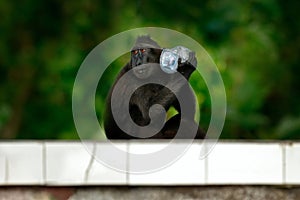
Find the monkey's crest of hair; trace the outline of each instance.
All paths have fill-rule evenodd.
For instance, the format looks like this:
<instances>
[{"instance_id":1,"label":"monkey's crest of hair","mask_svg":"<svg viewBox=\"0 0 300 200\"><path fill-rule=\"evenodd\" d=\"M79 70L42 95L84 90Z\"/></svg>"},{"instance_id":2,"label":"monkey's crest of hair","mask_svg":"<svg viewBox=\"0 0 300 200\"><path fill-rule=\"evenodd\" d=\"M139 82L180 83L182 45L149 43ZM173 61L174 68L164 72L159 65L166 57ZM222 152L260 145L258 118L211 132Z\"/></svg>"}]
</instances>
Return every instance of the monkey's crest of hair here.
<instances>
[{"instance_id":1,"label":"monkey's crest of hair","mask_svg":"<svg viewBox=\"0 0 300 200\"><path fill-rule=\"evenodd\" d=\"M154 40L153 41L149 35L142 35L137 38L135 43L132 49L132 50L141 49L150 48L161 49L161 48Z\"/></svg>"}]
</instances>

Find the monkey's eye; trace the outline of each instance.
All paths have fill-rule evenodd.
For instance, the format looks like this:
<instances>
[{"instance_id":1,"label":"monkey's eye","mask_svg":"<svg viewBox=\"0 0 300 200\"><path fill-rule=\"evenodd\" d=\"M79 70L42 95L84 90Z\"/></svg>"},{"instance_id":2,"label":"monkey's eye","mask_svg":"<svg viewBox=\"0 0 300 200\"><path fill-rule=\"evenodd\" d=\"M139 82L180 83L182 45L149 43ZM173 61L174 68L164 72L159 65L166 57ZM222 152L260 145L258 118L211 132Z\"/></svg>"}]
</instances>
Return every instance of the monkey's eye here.
<instances>
[{"instance_id":1,"label":"monkey's eye","mask_svg":"<svg viewBox=\"0 0 300 200\"><path fill-rule=\"evenodd\" d=\"M146 52L146 49L142 49L140 50L142 53Z\"/></svg>"},{"instance_id":2,"label":"monkey's eye","mask_svg":"<svg viewBox=\"0 0 300 200\"><path fill-rule=\"evenodd\" d=\"M139 50L134 50L133 53L135 55L137 55Z\"/></svg>"}]
</instances>

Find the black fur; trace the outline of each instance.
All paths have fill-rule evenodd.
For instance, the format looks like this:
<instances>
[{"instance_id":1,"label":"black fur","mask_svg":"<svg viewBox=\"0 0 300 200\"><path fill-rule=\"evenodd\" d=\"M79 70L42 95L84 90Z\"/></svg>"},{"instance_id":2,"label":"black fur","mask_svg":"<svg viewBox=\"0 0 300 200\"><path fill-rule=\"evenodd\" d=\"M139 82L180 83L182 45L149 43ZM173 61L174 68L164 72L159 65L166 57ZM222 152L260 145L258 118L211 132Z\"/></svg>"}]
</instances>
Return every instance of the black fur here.
<instances>
[{"instance_id":1,"label":"black fur","mask_svg":"<svg viewBox=\"0 0 300 200\"><path fill-rule=\"evenodd\" d=\"M130 84L137 84L142 79L163 75L163 79L164 85L172 85L175 90L176 95L169 90L168 88L157 84L146 84L136 90L131 97L129 104L129 111L132 119L138 126L146 126L150 123L149 110L152 105L159 104L163 106L167 112L172 105L179 113L166 122L162 130L151 138L160 139L172 139L176 134L181 121L185 131L184 135L178 137L192 139L191 132L195 126L198 131L196 137L196 138L201 139L205 137L205 134L194 121L195 109L195 97L192 90L188 84L182 84L175 79L175 75L166 75L160 68L158 64L160 56L162 50L155 41L154 41L148 36L143 36L138 38L133 48L132 47L131 60L123 68L117 77L115 82L108 96L106 104L106 110L104 118L104 126L107 138L110 139L133 139L136 137L129 135L121 130L116 123L112 115L111 106L111 95L115 85L122 76L131 69L138 71L141 64L150 64L143 68L143 73L136 73L133 71L136 76L132 76L132 80ZM178 67L178 72L180 73L188 80L195 68L192 64L196 65L196 60L194 53L188 63L180 63ZM189 109L191 110L190 114L183 119L181 117L181 108L175 95L184 97L189 103L189 107L183 109ZM122 91L126 91L127 85L122 85ZM120 94L120 101L121 101L124 94ZM138 135L143 136L142 132ZM125 120L127 116L123 116Z\"/></svg>"}]
</instances>

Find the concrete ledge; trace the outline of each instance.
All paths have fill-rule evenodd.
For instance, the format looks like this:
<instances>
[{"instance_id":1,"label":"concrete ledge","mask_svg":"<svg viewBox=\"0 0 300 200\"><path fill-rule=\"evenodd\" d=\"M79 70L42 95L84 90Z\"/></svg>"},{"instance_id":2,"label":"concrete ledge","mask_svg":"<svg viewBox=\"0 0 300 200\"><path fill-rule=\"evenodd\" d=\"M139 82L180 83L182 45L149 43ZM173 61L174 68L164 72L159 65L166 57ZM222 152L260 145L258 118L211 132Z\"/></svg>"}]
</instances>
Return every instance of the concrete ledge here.
<instances>
[{"instance_id":1,"label":"concrete ledge","mask_svg":"<svg viewBox=\"0 0 300 200\"><path fill-rule=\"evenodd\" d=\"M300 185L300 143L294 142L248 142L238 141L234 142L220 141L209 155L204 159L199 159L199 155L202 145L201 141L194 142L181 158L172 164L162 169L151 173L133 174L126 172L117 171L100 162L92 156L80 142L14 142L0 142L0 186L16 185L65 186L88 185L122 185L126 186L147 185L255 185ZM131 141L121 141L116 144L119 149L130 152L116 158L112 157L111 160L124 168L124 169L129 170L139 164L132 158L131 153L137 153L141 154L151 151L156 151L164 146L169 145L169 141L146 141L135 140ZM101 153L108 156L112 155L109 148L106 148L109 143L103 142L96 143L91 142L88 144L95 148L95 154ZM173 145L181 145L185 141L172 144ZM165 159L158 156L154 159Z\"/></svg>"},{"instance_id":2,"label":"concrete ledge","mask_svg":"<svg viewBox=\"0 0 300 200\"><path fill-rule=\"evenodd\" d=\"M7 200L67 200L116 200L124 199L137 200L145 199L158 200L206 200L300 200L300 188L294 187L262 186L242 186L236 185L234 186L212 186L208 187L204 186L189 186L187 187L183 186L161 187L162 186L154 187L124 187L114 186L106 187L108 186L86 187L0 187L0 199Z\"/></svg>"}]
</instances>

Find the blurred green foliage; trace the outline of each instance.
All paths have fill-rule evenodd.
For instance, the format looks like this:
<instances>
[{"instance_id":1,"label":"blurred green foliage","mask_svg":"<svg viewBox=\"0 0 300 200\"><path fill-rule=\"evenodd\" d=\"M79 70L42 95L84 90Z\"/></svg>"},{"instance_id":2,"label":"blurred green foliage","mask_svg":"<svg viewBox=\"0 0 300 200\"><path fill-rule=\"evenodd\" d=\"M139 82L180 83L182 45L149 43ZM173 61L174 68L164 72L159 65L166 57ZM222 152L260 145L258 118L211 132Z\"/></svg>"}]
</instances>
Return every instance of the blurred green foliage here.
<instances>
[{"instance_id":1,"label":"blurred green foliage","mask_svg":"<svg viewBox=\"0 0 300 200\"><path fill-rule=\"evenodd\" d=\"M127 2L118 0L106 1L84 0L72 1L44 0L46 1L30 0L16 1L0 0L0 138L37 139L78 139L73 121L71 103L72 89L76 74L83 59L97 44L116 33L133 28L147 26L158 26L177 30L190 36L203 45L216 63L222 75L226 89L228 104L228 112L222 138L249 139L300 139L300 84L299 73L300 31L299 14L300 2L296 0L263 0L237 1L225 0L181 1L177 0L169 1L147 1L139 0ZM201 126L207 128L210 118L210 100L206 87L197 75L193 75L191 83L197 92L201 113ZM108 89L118 71L130 57L126 57L115 63L103 79L104 89L98 92L96 99L97 111L100 119L103 112L103 105Z\"/></svg>"}]
</instances>

